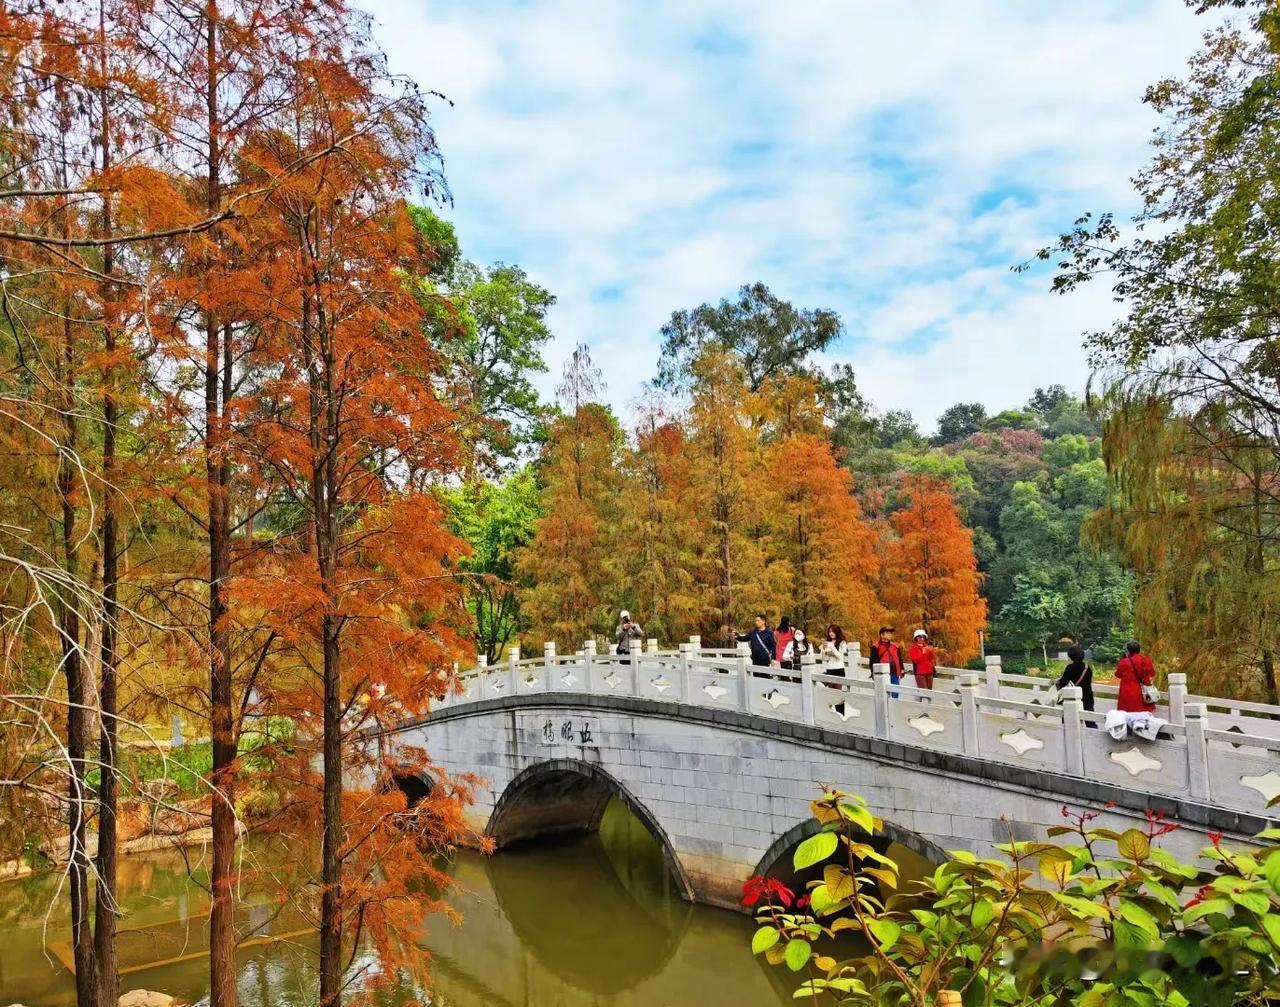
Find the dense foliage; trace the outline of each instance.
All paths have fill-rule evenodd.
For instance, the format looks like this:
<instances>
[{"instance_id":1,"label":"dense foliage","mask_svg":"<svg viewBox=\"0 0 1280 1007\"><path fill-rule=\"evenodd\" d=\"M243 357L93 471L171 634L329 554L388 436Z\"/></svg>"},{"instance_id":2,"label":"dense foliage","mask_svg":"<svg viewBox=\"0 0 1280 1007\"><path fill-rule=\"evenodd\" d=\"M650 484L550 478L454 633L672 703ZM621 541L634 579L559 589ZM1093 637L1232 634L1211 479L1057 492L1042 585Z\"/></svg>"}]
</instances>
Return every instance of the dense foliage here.
<instances>
[{"instance_id":1,"label":"dense foliage","mask_svg":"<svg viewBox=\"0 0 1280 1007\"><path fill-rule=\"evenodd\" d=\"M899 868L873 843L883 825L857 797L830 791L810 804L819 829L794 849L794 870L819 874L800 897L776 879L753 877L744 888L744 904L754 906L760 925L752 941L753 952L805 976L795 996L828 1003L930 1007L944 990L959 992L966 1007L1223 1007L1266 1004L1280 993L1280 830L1269 829L1258 837L1260 845L1232 851L1213 835L1202 866L1184 864L1159 848L1158 839L1176 827L1149 813L1145 826L1117 831L1098 824L1099 813L1063 811L1064 824L1049 830L1059 842L1014 841L996 846L1001 857L981 858L960 850L925 879L899 888Z\"/></svg>"}]
</instances>

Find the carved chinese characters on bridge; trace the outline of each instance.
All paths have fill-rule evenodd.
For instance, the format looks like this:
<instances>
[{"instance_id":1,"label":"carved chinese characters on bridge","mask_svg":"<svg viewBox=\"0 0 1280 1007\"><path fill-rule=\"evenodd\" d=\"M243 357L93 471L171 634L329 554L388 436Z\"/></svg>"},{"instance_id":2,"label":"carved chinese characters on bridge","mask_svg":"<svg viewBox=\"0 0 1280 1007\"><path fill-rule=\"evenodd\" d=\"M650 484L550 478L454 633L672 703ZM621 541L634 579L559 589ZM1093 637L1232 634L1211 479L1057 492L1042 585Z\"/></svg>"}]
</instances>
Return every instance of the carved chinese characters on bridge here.
<instances>
[{"instance_id":1,"label":"carved chinese characters on bridge","mask_svg":"<svg viewBox=\"0 0 1280 1007\"><path fill-rule=\"evenodd\" d=\"M554 718L548 717L542 719L539 726L539 732L542 743L546 745L567 745L595 747L597 743L593 734L591 720L577 718Z\"/></svg>"}]
</instances>

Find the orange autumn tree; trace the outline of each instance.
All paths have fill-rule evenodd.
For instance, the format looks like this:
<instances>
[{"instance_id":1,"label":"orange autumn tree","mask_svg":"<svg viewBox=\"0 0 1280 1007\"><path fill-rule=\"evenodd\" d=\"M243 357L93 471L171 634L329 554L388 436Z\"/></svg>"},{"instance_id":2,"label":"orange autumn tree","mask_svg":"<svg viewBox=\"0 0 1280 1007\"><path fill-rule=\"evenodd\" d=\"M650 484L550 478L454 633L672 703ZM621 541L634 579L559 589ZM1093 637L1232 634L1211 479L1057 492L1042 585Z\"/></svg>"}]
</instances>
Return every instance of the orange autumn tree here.
<instances>
[{"instance_id":1,"label":"orange autumn tree","mask_svg":"<svg viewBox=\"0 0 1280 1007\"><path fill-rule=\"evenodd\" d=\"M692 507L692 479L695 463L685 429L658 400L645 402L636 426L634 445L624 453L623 468L626 489L621 496L617 533L620 570L619 586L624 593L620 601L629 608L649 637L671 644L697 631L698 595L694 566L701 525Z\"/></svg>"},{"instance_id":2,"label":"orange autumn tree","mask_svg":"<svg viewBox=\"0 0 1280 1007\"><path fill-rule=\"evenodd\" d=\"M714 345L704 350L689 364L692 387L688 419L690 448L697 462L692 471L690 502L701 528L695 540L697 581L700 590L699 621L702 638L730 646L734 630L746 630L756 612L774 607L787 581L787 571L771 565L761 536L765 510L761 487L767 480L759 429L754 420L754 394L747 389L740 358Z\"/></svg>"},{"instance_id":3,"label":"orange autumn tree","mask_svg":"<svg viewBox=\"0 0 1280 1007\"><path fill-rule=\"evenodd\" d=\"M537 471L541 484L544 516L537 523L533 538L516 556L521 578L533 582L522 603L532 626L570 654L585 641L604 634L611 639L618 606L617 549L621 547L616 534L622 480L617 467L622 438L621 426L608 408L592 400L600 386L599 371L592 365L587 347L578 346L567 364L559 395L567 410L551 424Z\"/></svg>"},{"instance_id":4,"label":"orange autumn tree","mask_svg":"<svg viewBox=\"0 0 1280 1007\"><path fill-rule=\"evenodd\" d=\"M806 374L768 380L760 391L761 418L771 438L763 456L765 477L758 482L764 504L769 556L787 570L786 589L775 601L780 614L788 614L795 625L818 637L829 623L841 625L849 639L868 638L883 615L875 589L879 566L875 531L862 517L849 470L840 466L824 433L825 413L816 383Z\"/></svg>"},{"instance_id":5,"label":"orange autumn tree","mask_svg":"<svg viewBox=\"0 0 1280 1007\"><path fill-rule=\"evenodd\" d=\"M439 179L421 169L436 153L420 93L387 77L364 35L336 12L311 9L298 29L286 95L291 123L256 135L246 153L264 174L279 178L251 235L265 262L257 286L243 290L255 318L263 369L259 395L243 426L244 462L279 493L275 536L237 580L232 599L261 617L292 655L293 670L262 684L263 712L287 715L297 727L291 755L276 758L277 785L291 798L273 826L301 845L320 832L319 877L299 861L294 893L319 890L319 1004L334 1007L354 981L366 990L396 981L402 969L422 979L426 957L418 946L426 914L442 906L437 896L449 883L432 858L464 837L460 806L470 796L466 781L454 782L426 763L424 752L385 766L364 731L383 718L421 715L452 686L452 661L462 650L463 609L453 567L463 545L449 533L435 489L460 466L452 413L438 395L441 358L423 337L421 307L409 279L428 265L404 197L416 184L429 192ZM431 769L431 792L413 808L391 783L393 774L417 775ZM376 952L376 963L354 951L367 944Z\"/></svg>"},{"instance_id":6,"label":"orange autumn tree","mask_svg":"<svg viewBox=\"0 0 1280 1007\"><path fill-rule=\"evenodd\" d=\"M910 503L888 519L892 534L885 546L881 597L904 634L920 627L928 632L945 659L961 665L979 653L979 633L986 624L987 606L980 593L981 577L974 552L972 531L964 525L947 482L923 476L910 479L904 488Z\"/></svg>"}]
</instances>

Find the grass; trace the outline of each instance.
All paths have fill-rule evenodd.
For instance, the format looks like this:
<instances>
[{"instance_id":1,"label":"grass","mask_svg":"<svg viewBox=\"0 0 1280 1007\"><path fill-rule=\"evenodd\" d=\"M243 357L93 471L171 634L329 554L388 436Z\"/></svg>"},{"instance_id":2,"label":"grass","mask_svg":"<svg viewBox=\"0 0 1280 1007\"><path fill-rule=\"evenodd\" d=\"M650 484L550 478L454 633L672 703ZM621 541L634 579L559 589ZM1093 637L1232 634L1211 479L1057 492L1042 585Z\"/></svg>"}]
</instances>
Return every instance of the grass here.
<instances>
[{"instance_id":1,"label":"grass","mask_svg":"<svg viewBox=\"0 0 1280 1007\"><path fill-rule=\"evenodd\" d=\"M165 752L152 749L122 749L120 770L123 775L139 784L169 778L178 785L180 799L196 798L208 792L208 781L212 772L212 743L206 741L189 743ZM288 743L293 734L293 723L284 717L271 717L261 724L245 730L240 739L238 750L244 769L269 769L269 757L257 753L267 743ZM96 789L101 771L95 768L86 775L90 787Z\"/></svg>"}]
</instances>

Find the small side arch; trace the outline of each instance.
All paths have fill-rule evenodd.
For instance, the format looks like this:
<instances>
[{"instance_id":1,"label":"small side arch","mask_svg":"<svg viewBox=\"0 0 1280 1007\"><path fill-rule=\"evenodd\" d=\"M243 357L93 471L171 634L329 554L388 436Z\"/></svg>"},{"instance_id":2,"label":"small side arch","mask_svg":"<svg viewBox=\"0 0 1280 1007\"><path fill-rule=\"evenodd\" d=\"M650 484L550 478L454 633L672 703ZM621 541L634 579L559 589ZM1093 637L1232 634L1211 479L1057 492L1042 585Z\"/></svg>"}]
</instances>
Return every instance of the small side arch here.
<instances>
[{"instance_id":1,"label":"small side arch","mask_svg":"<svg viewBox=\"0 0 1280 1007\"><path fill-rule=\"evenodd\" d=\"M646 806L619 781L599 766L575 759L556 759L533 764L516 775L502 793L489 819L485 832L497 848L542 836L582 834L596 831L610 799L617 798L652 834L661 847L665 864L674 879L683 898L693 900L693 889L664 829Z\"/></svg>"},{"instance_id":2,"label":"small side arch","mask_svg":"<svg viewBox=\"0 0 1280 1007\"><path fill-rule=\"evenodd\" d=\"M896 843L912 851L934 866L940 865L949 859L945 851L936 844L923 838L913 831L905 829L889 821L884 821L882 830L872 841L873 846L879 853L885 853L889 846ZM770 873L794 846L820 831L820 822L811 818L798 823L778 837L761 858L753 873L762 875Z\"/></svg>"}]
</instances>

